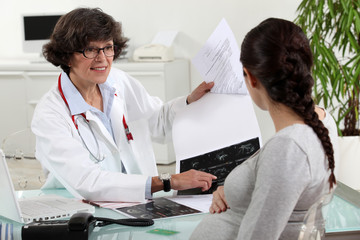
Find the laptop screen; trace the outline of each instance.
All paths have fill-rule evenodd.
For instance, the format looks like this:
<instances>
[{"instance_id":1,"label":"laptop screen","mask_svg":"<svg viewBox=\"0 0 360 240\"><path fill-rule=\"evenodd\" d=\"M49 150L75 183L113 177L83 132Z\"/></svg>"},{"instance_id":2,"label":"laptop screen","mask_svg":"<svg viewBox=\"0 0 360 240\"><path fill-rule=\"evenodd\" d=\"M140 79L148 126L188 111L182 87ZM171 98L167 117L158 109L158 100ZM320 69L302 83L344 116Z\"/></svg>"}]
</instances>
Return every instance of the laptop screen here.
<instances>
[{"instance_id":1,"label":"laptop screen","mask_svg":"<svg viewBox=\"0 0 360 240\"><path fill-rule=\"evenodd\" d=\"M6 161L5 156L2 150L0 148L0 156L1 158L0 165L0 215L1 215L5 217L18 222L22 222L21 213L16 194L14 188L7 165Z\"/></svg>"}]
</instances>

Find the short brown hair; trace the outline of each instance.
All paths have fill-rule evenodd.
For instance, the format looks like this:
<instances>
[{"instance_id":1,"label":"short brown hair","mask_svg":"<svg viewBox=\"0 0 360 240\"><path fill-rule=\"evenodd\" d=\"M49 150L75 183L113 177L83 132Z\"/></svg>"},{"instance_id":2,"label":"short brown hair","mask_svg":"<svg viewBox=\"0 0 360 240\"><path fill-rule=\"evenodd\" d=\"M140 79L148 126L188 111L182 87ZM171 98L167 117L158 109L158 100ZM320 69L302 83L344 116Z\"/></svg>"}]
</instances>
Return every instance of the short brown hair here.
<instances>
[{"instance_id":1,"label":"short brown hair","mask_svg":"<svg viewBox=\"0 0 360 240\"><path fill-rule=\"evenodd\" d=\"M82 50L87 47L90 41L107 41L112 40L117 47L117 50L114 56L114 60L119 56L121 52L126 46L128 39L123 36L122 31L121 23L115 21L113 17L105 13L100 8L77 8L62 16L57 23L51 36L50 37L50 42L43 46L43 54L46 59L55 66L60 66L68 74L70 69L68 65L70 59L73 53L76 51Z\"/></svg>"}]
</instances>

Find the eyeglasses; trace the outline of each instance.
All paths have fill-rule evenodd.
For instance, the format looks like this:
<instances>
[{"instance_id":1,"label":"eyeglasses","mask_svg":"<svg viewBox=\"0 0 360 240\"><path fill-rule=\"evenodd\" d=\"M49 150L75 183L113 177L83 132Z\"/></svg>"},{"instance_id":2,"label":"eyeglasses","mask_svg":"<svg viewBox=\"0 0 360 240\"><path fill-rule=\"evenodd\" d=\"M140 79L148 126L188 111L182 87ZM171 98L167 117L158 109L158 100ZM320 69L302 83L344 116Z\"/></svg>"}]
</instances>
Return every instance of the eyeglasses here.
<instances>
[{"instance_id":1,"label":"eyeglasses","mask_svg":"<svg viewBox=\"0 0 360 240\"><path fill-rule=\"evenodd\" d=\"M105 56L107 57L111 57L114 56L117 50L117 46L115 45L109 45L111 46L106 46L102 48L90 47L83 49L85 50L79 51L77 51L75 52L82 53L85 58L91 59L96 58L99 54L101 50L103 51Z\"/></svg>"}]
</instances>

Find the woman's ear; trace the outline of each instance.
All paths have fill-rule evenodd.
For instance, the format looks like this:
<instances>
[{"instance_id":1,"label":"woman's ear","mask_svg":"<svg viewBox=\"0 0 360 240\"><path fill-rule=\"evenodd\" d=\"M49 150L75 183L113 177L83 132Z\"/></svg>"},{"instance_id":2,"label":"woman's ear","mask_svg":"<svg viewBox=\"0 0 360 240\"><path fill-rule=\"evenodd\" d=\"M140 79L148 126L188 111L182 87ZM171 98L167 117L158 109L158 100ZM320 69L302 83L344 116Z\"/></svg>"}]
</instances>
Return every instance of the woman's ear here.
<instances>
[{"instance_id":1,"label":"woman's ear","mask_svg":"<svg viewBox=\"0 0 360 240\"><path fill-rule=\"evenodd\" d=\"M246 77L249 81L250 86L254 88L257 86L258 80L244 67L243 69L244 73L244 77Z\"/></svg>"}]
</instances>

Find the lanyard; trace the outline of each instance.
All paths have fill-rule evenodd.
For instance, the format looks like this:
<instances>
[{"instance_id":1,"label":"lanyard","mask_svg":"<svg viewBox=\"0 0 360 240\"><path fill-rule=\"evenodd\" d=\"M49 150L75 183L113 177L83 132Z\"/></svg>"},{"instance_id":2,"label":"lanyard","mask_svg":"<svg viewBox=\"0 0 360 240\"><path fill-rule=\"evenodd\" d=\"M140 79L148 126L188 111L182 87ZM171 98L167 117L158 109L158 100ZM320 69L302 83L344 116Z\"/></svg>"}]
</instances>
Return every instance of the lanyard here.
<instances>
[{"instance_id":1,"label":"lanyard","mask_svg":"<svg viewBox=\"0 0 360 240\"><path fill-rule=\"evenodd\" d=\"M125 132L127 139L128 143L131 140L133 140L133 137L126 122L125 117L123 114L123 124L125 131ZM61 75L60 73L58 80L58 88L61 96L65 103L69 109L70 111L69 105L64 95L61 85ZM78 130L78 126L75 120L75 115L72 115L71 117L74 124L77 130ZM83 113L79 114L88 122L90 122L86 119L86 115ZM117 96L116 92L115 95L116 96Z\"/></svg>"}]
</instances>

